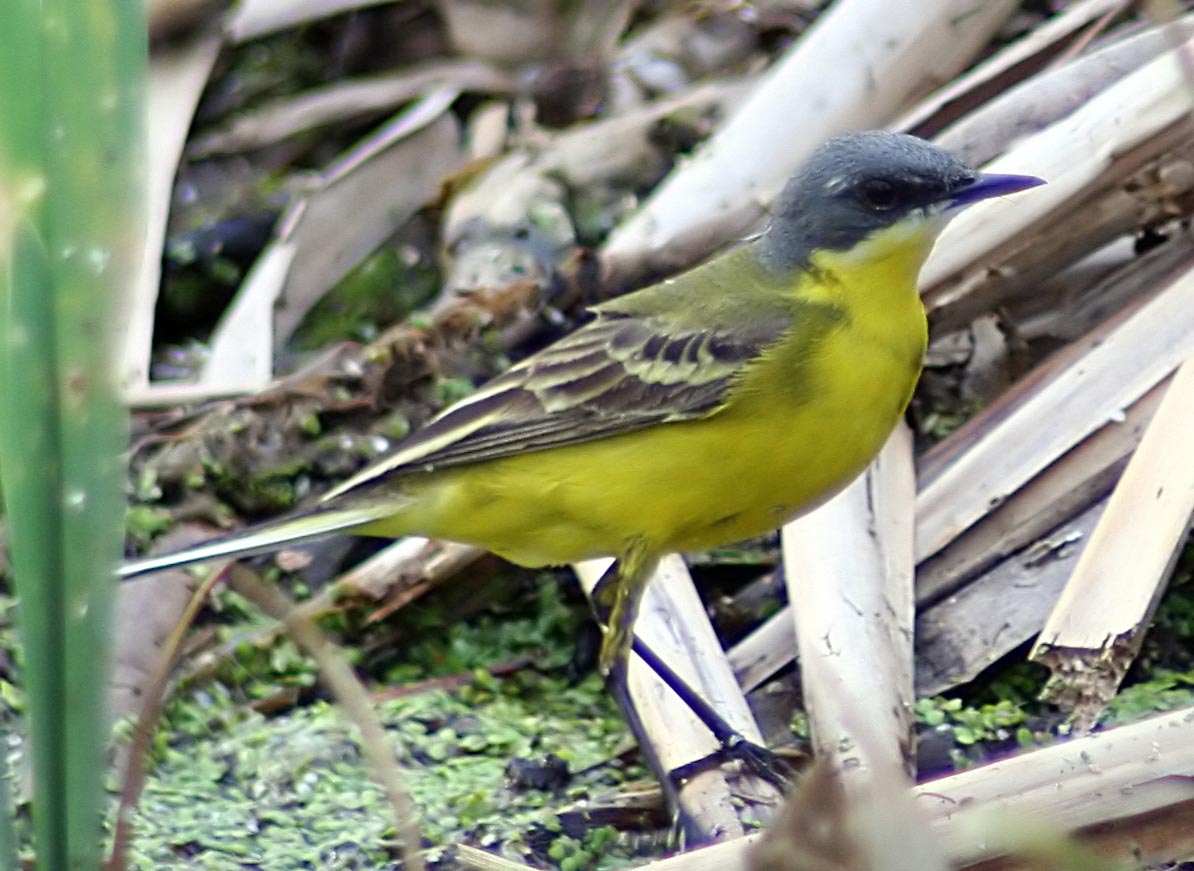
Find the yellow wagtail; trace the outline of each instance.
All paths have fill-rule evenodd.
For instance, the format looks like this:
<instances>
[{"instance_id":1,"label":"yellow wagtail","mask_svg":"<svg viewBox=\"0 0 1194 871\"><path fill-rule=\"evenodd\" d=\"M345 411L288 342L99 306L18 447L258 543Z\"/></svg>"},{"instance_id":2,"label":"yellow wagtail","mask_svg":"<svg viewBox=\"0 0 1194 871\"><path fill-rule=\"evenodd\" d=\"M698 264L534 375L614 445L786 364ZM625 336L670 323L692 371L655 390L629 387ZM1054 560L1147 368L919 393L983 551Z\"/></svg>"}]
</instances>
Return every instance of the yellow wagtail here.
<instances>
[{"instance_id":1,"label":"yellow wagtail","mask_svg":"<svg viewBox=\"0 0 1194 871\"><path fill-rule=\"evenodd\" d=\"M942 226L964 205L1040 185L1034 177L981 174L924 140L901 134L868 132L840 136L821 147L785 187L762 234L682 275L594 307L594 320L498 377L403 441L392 453L332 490L311 509L175 553L127 563L119 573L126 578L168 567L264 551L335 532L388 537L416 534L479 545L523 566L559 565L600 556L615 556L617 564L602 584L610 617L600 659L605 672L628 659L638 601L654 566L663 553L703 549L766 533L827 499L860 473L876 454L905 410L920 373L928 328L915 282Z\"/></svg>"}]
</instances>

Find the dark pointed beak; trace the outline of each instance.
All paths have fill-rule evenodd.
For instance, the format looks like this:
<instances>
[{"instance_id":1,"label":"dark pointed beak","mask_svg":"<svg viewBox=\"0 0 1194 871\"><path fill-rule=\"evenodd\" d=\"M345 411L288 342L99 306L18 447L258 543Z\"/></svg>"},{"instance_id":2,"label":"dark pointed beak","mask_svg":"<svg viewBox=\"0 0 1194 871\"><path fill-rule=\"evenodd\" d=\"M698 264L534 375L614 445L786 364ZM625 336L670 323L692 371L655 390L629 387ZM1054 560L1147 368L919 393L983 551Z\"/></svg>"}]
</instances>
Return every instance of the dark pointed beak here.
<instances>
[{"instance_id":1,"label":"dark pointed beak","mask_svg":"<svg viewBox=\"0 0 1194 871\"><path fill-rule=\"evenodd\" d=\"M946 208L951 209L962 208L983 200L1012 194L1045 184L1044 180L1034 176L1003 174L980 174L974 180L952 195Z\"/></svg>"}]
</instances>

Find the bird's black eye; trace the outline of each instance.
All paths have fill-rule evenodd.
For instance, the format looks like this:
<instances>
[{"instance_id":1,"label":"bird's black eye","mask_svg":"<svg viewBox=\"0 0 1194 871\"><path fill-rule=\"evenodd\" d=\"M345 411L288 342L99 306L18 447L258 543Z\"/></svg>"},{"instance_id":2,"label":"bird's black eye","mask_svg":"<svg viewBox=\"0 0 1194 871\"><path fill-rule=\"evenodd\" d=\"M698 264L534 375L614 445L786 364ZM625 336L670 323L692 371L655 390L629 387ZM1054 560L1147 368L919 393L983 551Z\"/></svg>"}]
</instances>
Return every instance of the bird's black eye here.
<instances>
[{"instance_id":1,"label":"bird's black eye","mask_svg":"<svg viewBox=\"0 0 1194 871\"><path fill-rule=\"evenodd\" d=\"M895 185L888 181L881 179L872 179L864 182L860 189L860 195L863 202L868 207L878 211L888 211L896 207L899 201L899 193Z\"/></svg>"}]
</instances>

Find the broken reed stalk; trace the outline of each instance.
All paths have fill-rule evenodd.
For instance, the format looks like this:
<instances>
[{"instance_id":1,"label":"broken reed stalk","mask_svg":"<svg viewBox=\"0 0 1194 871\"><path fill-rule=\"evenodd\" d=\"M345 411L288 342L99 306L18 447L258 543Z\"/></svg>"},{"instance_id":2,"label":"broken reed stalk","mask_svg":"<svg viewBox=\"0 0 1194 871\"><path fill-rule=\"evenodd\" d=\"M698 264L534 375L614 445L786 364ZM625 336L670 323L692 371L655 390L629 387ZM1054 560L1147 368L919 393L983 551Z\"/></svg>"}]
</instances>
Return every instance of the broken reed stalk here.
<instances>
[{"instance_id":1,"label":"broken reed stalk","mask_svg":"<svg viewBox=\"0 0 1194 871\"><path fill-rule=\"evenodd\" d=\"M1031 819L1064 833L1123 823L1125 827L1143 816L1194 802L1194 708L1187 708L1026 753L915 786L911 791L953 866L962 868L999 853L999 848L991 842L990 833L996 825L1015 825L1016 819ZM747 871L746 854L759 835L749 836L638 866L651 871ZM1179 832L1178 844L1188 843L1188 831Z\"/></svg>"},{"instance_id":2,"label":"broken reed stalk","mask_svg":"<svg viewBox=\"0 0 1194 871\"><path fill-rule=\"evenodd\" d=\"M156 308L161 278L164 246L176 174L193 113L216 61L222 41L218 35L205 33L154 52L149 65L146 120L148 125L146 223L146 240L141 262L125 298L120 316L125 326L120 351L120 382L126 396L140 394L147 388Z\"/></svg>"},{"instance_id":3,"label":"broken reed stalk","mask_svg":"<svg viewBox=\"0 0 1194 871\"><path fill-rule=\"evenodd\" d=\"M923 485L917 500L916 550L918 562L932 556L1064 454L1134 402L1194 352L1194 268L1180 275L1163 291L1097 343L1092 341L1090 350L1009 411L979 442L936 469Z\"/></svg>"},{"instance_id":4,"label":"broken reed stalk","mask_svg":"<svg viewBox=\"0 0 1194 871\"><path fill-rule=\"evenodd\" d=\"M1054 674L1045 691L1046 698L1072 710L1078 729L1090 729L1107 701L1116 691L1137 652L1188 532L1194 509L1194 453L1190 444L1194 425L1194 359L1181 365L1126 468L1030 656L1050 668Z\"/></svg>"},{"instance_id":5,"label":"broken reed stalk","mask_svg":"<svg viewBox=\"0 0 1194 871\"><path fill-rule=\"evenodd\" d=\"M1075 564L1078 552L1076 544L1088 538L1106 504L1101 499L1073 518L1064 521L1025 550L1005 558L955 590L918 611L916 629L916 684L918 696L934 695L970 681L1039 632Z\"/></svg>"},{"instance_id":6,"label":"broken reed stalk","mask_svg":"<svg viewBox=\"0 0 1194 871\"><path fill-rule=\"evenodd\" d=\"M409 536L395 541L356 565L318 593L297 606L300 613L308 619L314 619L334 609L347 598L369 600L381 606L368 616L371 622L381 619L457 575L471 564L486 556L488 552L472 546L414 536Z\"/></svg>"},{"instance_id":7,"label":"broken reed stalk","mask_svg":"<svg viewBox=\"0 0 1194 871\"><path fill-rule=\"evenodd\" d=\"M1038 74L1084 34L1091 25L1107 15L1121 12L1129 4L1124 0L1080 0L1069 5L1016 40L998 50L918 104L894 123L892 128L926 138L934 138L941 129L960 117L967 118L982 114L989 105L1001 99L1019 81L1044 78ZM972 165L985 163L1001 151L1006 144L1026 132L1022 121L1014 131L987 129L988 133L999 133L983 139L983 145L995 151L978 156L965 148L957 150L958 155ZM1025 118L1024 106L1009 115ZM943 147L954 150L954 144L941 143Z\"/></svg>"},{"instance_id":8,"label":"broken reed stalk","mask_svg":"<svg viewBox=\"0 0 1194 871\"><path fill-rule=\"evenodd\" d=\"M955 330L1015 295L1029 292L1041 281L1113 239L1187 212L1194 185L1194 173L1190 172L1192 122L1188 113L1189 97L1173 51L1169 51L1124 77L1069 115L1016 145L983 169L994 172L1031 171L1049 181L1038 196L1015 202L993 202L981 209L963 213L946 228L921 276L929 317L935 330Z\"/></svg>"},{"instance_id":9,"label":"broken reed stalk","mask_svg":"<svg viewBox=\"0 0 1194 871\"><path fill-rule=\"evenodd\" d=\"M923 0L892 16L887 0L842 0L828 9L791 49L770 68L765 78L710 140L655 190L639 212L614 231L601 254L618 259L630 252L661 249L692 226L697 217L736 211L745 202L757 199L770 200L819 143L844 130L884 126L895 108L907 104L963 70L1013 12L1015 4L1006 0ZM776 142L786 143L777 151Z\"/></svg>"},{"instance_id":10,"label":"broken reed stalk","mask_svg":"<svg viewBox=\"0 0 1194 871\"><path fill-rule=\"evenodd\" d=\"M1127 36L1115 39L1063 63L1053 64L1000 91L988 101L954 121L933 137L936 143L957 154L973 166L985 164L1004 152L1010 144L1065 117L1128 74L1156 57L1170 47L1160 26L1130 32ZM1077 11L1080 4L1071 4L1066 10L1028 36L1033 39L1053 22L1060 24L1062 19Z\"/></svg>"},{"instance_id":11,"label":"broken reed stalk","mask_svg":"<svg viewBox=\"0 0 1194 871\"><path fill-rule=\"evenodd\" d=\"M911 431L901 423L869 470L826 504L785 526L782 533L784 573L793 615L802 675L802 693L817 756L830 759L850 773L862 772L896 782L915 773L912 741L913 669L913 589L912 524L915 489ZM865 742L856 732L860 724L868 731Z\"/></svg>"},{"instance_id":12,"label":"broken reed stalk","mask_svg":"<svg viewBox=\"0 0 1194 871\"><path fill-rule=\"evenodd\" d=\"M714 760L679 785L672 783L671 773L707 759L720 748L708 730L670 688L634 654L627 673L628 699L620 701L645 753L654 761L660 780L673 797L689 835L696 841L724 840L742 835L782 797L773 785L750 775L735 775ZM682 558L673 554L662 561L647 588L635 626L635 634L712 705L746 740L762 744L762 737L731 670ZM593 560L573 566L584 590L589 594L613 561Z\"/></svg>"}]
</instances>

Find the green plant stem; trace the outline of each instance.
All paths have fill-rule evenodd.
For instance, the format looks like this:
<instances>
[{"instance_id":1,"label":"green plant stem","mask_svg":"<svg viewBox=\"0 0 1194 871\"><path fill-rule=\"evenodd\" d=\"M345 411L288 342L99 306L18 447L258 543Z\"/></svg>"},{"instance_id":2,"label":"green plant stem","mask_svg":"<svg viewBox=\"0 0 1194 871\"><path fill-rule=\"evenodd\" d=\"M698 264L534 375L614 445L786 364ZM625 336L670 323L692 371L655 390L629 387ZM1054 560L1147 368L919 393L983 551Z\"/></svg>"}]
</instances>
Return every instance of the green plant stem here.
<instances>
[{"instance_id":1,"label":"green plant stem","mask_svg":"<svg viewBox=\"0 0 1194 871\"><path fill-rule=\"evenodd\" d=\"M97 868L107 727L104 711L112 573L123 539L123 455L127 425L115 382L115 313L124 288L138 266L143 238L140 221L141 111L145 58L142 5L118 0L8 0L0 5L0 300L0 462L25 664L35 778L34 831L40 869Z\"/></svg>"}]
</instances>

